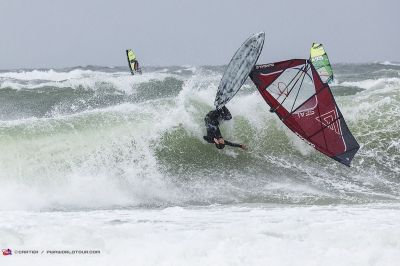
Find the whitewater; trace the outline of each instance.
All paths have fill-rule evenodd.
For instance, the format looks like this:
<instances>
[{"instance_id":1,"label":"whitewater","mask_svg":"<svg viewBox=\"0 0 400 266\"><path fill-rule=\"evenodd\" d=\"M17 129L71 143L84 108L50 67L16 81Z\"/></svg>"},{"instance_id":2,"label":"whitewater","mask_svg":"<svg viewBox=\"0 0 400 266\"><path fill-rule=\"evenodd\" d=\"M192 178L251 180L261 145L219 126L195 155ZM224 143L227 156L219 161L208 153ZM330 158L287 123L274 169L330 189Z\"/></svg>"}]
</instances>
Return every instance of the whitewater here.
<instances>
[{"instance_id":1,"label":"whitewater","mask_svg":"<svg viewBox=\"0 0 400 266\"><path fill-rule=\"evenodd\" d=\"M400 65L396 63L334 64L335 82L331 88L350 130L361 146L349 169L314 150L285 127L270 110L249 79L228 106L234 118L220 127L225 139L249 145L248 151L228 147L221 151L203 140L205 114L212 109L216 91L225 66L201 66L149 67L143 69L143 75L131 76L126 67L105 67L93 66L58 69L0 70L0 249L25 250L100 250L101 254L85 255L14 254L10 256L0 256L0 265L198 265L391 265L400 260L400 88Z\"/></svg>"}]
</instances>

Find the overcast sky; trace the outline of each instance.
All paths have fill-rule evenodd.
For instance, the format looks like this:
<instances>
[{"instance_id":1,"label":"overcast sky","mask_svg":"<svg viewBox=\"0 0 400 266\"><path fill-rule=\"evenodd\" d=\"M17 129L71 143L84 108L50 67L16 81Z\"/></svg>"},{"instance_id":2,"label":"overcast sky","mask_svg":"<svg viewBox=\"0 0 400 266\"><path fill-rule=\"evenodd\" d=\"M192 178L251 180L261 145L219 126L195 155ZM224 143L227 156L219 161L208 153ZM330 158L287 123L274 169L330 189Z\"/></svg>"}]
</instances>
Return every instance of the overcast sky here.
<instances>
[{"instance_id":1,"label":"overcast sky","mask_svg":"<svg viewBox=\"0 0 400 266\"><path fill-rule=\"evenodd\" d=\"M332 62L351 62L400 61L400 20L399 16L400 0L334 0L330 1L298 0L280 0L276 1L258 0L141 0L0 0L0 69L81 66L87 65L122 66L126 64L125 49L133 47L143 65L216 65L227 64L236 50L247 37L256 32L266 31L266 39L259 63L263 63L292 58L307 58L311 42L322 42L325 46Z\"/></svg>"}]
</instances>

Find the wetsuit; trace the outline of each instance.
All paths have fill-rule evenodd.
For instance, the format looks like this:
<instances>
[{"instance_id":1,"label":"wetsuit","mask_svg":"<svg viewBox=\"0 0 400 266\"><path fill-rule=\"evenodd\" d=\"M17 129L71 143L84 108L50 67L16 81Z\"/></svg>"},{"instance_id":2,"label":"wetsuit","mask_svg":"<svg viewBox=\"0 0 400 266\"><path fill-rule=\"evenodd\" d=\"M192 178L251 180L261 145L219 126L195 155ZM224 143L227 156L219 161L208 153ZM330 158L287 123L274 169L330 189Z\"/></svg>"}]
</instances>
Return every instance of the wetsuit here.
<instances>
[{"instance_id":1,"label":"wetsuit","mask_svg":"<svg viewBox=\"0 0 400 266\"><path fill-rule=\"evenodd\" d=\"M224 120L228 120L232 119L232 116L228 109L224 106L219 110L215 110L208 112L204 120L207 132L207 135L202 137L209 143L211 143L215 144L214 139L214 138L218 139L223 137L222 136L219 127L220 122ZM224 139L225 145L226 145L234 147L241 147L241 144L232 143L232 142L225 140Z\"/></svg>"},{"instance_id":2,"label":"wetsuit","mask_svg":"<svg viewBox=\"0 0 400 266\"><path fill-rule=\"evenodd\" d=\"M136 59L135 61L134 68L136 72L139 72L137 73L142 74L142 71L139 65L139 63Z\"/></svg>"}]
</instances>

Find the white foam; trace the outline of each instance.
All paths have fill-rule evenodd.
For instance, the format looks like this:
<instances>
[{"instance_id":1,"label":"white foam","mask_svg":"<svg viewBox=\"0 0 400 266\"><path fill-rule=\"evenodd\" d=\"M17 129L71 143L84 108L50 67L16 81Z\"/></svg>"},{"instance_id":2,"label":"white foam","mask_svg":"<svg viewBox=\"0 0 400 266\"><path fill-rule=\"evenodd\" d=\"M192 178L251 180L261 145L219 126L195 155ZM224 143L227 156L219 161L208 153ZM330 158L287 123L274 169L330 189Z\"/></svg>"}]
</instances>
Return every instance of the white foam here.
<instances>
[{"instance_id":1,"label":"white foam","mask_svg":"<svg viewBox=\"0 0 400 266\"><path fill-rule=\"evenodd\" d=\"M378 79L370 79L358 81L354 81L350 82L350 81L339 83L338 85L342 86L357 87L368 90L373 89L381 89L387 87L400 86L400 79L398 78L380 78Z\"/></svg>"},{"instance_id":2,"label":"white foam","mask_svg":"<svg viewBox=\"0 0 400 266\"><path fill-rule=\"evenodd\" d=\"M309 207L269 206L251 206L224 207L214 206L192 209L175 207L162 210L146 210L142 209L130 210L78 212L0 212L0 246L14 250L101 250L101 255L14 255L0 258L7 265L129 265L269 265L273 266L296 265L321 265L332 266L367 265L390 266L400 259L400 227L400 205L376 205Z\"/></svg>"},{"instance_id":3,"label":"white foam","mask_svg":"<svg viewBox=\"0 0 400 266\"><path fill-rule=\"evenodd\" d=\"M98 71L76 69L68 72L59 72L51 69L42 71L38 70L18 72L8 72L0 73L0 88L27 89L35 89L44 87L65 88L70 88L77 89L82 88L90 90L96 90L107 84L117 90L127 93L133 93L133 85L147 82L151 80L163 80L168 77L181 78L176 75L152 72L145 73L133 76L127 72L114 72L110 73Z\"/></svg>"},{"instance_id":4,"label":"white foam","mask_svg":"<svg viewBox=\"0 0 400 266\"><path fill-rule=\"evenodd\" d=\"M379 64L391 66L400 66L400 63L388 61L383 61L385 62L380 62Z\"/></svg>"},{"instance_id":5,"label":"white foam","mask_svg":"<svg viewBox=\"0 0 400 266\"><path fill-rule=\"evenodd\" d=\"M36 70L28 71L8 72L0 73L0 78L9 78L17 80L23 80L27 81L36 80L58 81L62 81L68 79L81 78L91 76L96 72L89 70L75 69L67 72L57 71L51 69L48 70Z\"/></svg>"}]
</instances>

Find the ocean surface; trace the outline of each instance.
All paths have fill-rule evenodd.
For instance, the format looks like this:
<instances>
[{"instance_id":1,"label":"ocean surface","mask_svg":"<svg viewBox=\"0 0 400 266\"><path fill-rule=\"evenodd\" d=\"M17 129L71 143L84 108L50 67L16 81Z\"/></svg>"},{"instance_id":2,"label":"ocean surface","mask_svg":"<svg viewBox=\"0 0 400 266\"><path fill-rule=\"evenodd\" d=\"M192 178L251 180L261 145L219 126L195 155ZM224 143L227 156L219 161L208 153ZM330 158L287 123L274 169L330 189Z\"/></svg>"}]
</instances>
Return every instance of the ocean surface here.
<instances>
[{"instance_id":1,"label":"ocean surface","mask_svg":"<svg viewBox=\"0 0 400 266\"><path fill-rule=\"evenodd\" d=\"M364 64L337 64L333 66L336 80L331 88L349 127L361 147L349 168L315 151L285 127L270 110L249 79L228 106L234 118L220 127L225 139L249 145L248 151L228 147L221 151L204 142L204 116L213 106L216 90L224 70L224 66L203 66L149 67L143 69L143 75L133 77L126 67L105 67L93 66L58 69L34 69L0 70L0 249L29 250L100 250L101 254L84 255L16 254L0 257L0 265L150 265L393 265L400 260L400 64L391 62Z\"/></svg>"}]
</instances>

